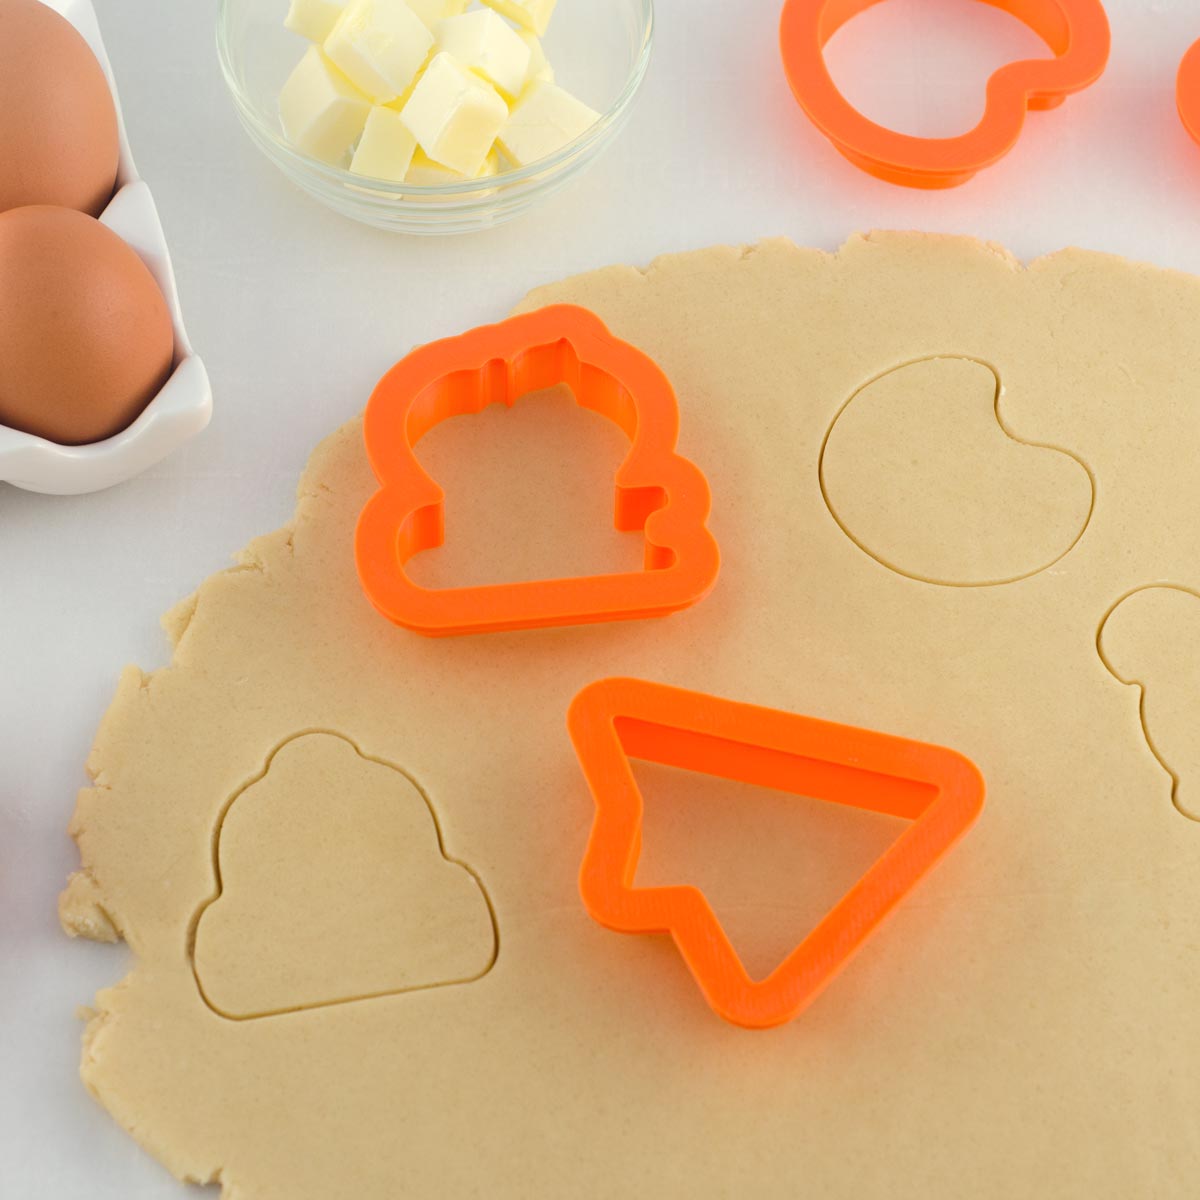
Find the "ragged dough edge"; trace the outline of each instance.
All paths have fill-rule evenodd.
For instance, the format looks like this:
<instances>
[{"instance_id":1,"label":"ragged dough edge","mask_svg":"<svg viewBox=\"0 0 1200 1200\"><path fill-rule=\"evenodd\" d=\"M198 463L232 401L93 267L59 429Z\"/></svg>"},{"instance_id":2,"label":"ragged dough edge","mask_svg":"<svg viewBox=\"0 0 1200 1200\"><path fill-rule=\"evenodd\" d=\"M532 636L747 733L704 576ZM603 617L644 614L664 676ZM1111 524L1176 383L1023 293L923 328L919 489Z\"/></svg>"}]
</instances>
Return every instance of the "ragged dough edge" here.
<instances>
[{"instance_id":1,"label":"ragged dough edge","mask_svg":"<svg viewBox=\"0 0 1200 1200\"><path fill-rule=\"evenodd\" d=\"M616 291L623 283L646 284L674 280L680 275L725 271L731 267L748 269L783 258L795 258L834 268L881 254L898 257L935 247L958 253L966 249L995 266L1015 274L1062 275L1064 284L1079 267L1118 263L1126 267L1142 268L1168 278L1195 279L1187 272L1108 253L1069 247L1023 261L1000 243L962 235L907 231L879 230L852 234L834 251L800 246L788 237L775 237L744 245L720 245L697 251L684 251L660 255L645 266L613 266L586 272L534 289L514 308L514 313L527 312L558 301L563 293Z\"/></svg>"},{"instance_id":2,"label":"ragged dough edge","mask_svg":"<svg viewBox=\"0 0 1200 1200\"><path fill-rule=\"evenodd\" d=\"M198 589L168 611L161 621L173 653L167 665L148 674L132 664L123 670L112 702L102 718L85 768L93 786L81 790L68 832L76 840L93 815L119 791L122 766L109 748L143 718L143 707L151 700L155 683L164 673L189 668L188 633L204 611L207 597L236 578L238 588L262 587L273 571L281 569L294 554L295 530L324 503L330 489L319 479L324 461L348 439L360 437L361 418L354 418L325 438L310 456L297 491L297 504L292 519L280 529L254 539L234 556L235 565L209 577ZM68 935L110 942L126 937L120 915L113 908L93 864L81 853L82 867L71 876L59 902L60 918Z\"/></svg>"},{"instance_id":3,"label":"ragged dough edge","mask_svg":"<svg viewBox=\"0 0 1200 1200\"><path fill-rule=\"evenodd\" d=\"M792 257L832 266L877 252L910 251L918 245L938 244L961 249L965 246L1013 271L1040 268L1063 255L1086 252L1091 258L1109 257L1088 252L1060 251L1036 260L1027 267L1006 248L998 244L964 236L892 231L873 231L850 235L835 252L801 246L788 237L775 237L744 245L721 245L698 251L687 251L659 255L646 266L614 266L583 273L534 289L513 311L517 313L528 312L556 301L558 293L590 289L596 285L618 287L623 283L652 284L662 280L673 281L679 274L694 274L696 260L703 258L703 272L756 265L778 259Z\"/></svg>"},{"instance_id":4,"label":"ragged dough edge","mask_svg":"<svg viewBox=\"0 0 1200 1200\"><path fill-rule=\"evenodd\" d=\"M624 265L613 266L582 273L533 289L513 310L514 314L524 313L557 302L556 294L565 291L572 292L595 285L619 287L623 283L654 283L662 279L671 279L679 273L692 273L695 260L704 258L703 271L723 270L732 265L751 262L760 256L793 255L823 261L836 259L862 235L855 235L836 253L810 248L803 248L787 237L772 238L741 246L729 245L716 246L697 251L686 251L660 255L643 267Z\"/></svg>"},{"instance_id":5,"label":"ragged dough edge","mask_svg":"<svg viewBox=\"0 0 1200 1200\"><path fill-rule=\"evenodd\" d=\"M89 1093L148 1155L164 1165L183 1183L201 1186L222 1184L222 1200L236 1200L237 1190L223 1181L223 1166L205 1167L181 1161L171 1147L159 1142L153 1128L139 1123L133 1113L123 1113L115 1098L103 1092L98 1077L104 1039L118 1018L122 994L132 985L132 972L119 983L97 993L94 1008L81 1008L78 1013L85 1023L81 1041L80 1078Z\"/></svg>"},{"instance_id":6,"label":"ragged dough edge","mask_svg":"<svg viewBox=\"0 0 1200 1200\"><path fill-rule=\"evenodd\" d=\"M235 565L208 578L199 588L168 611L161 620L173 653L167 665L148 674L131 665L123 672L113 701L101 722L86 768L94 786L82 790L69 829L75 841L90 821L102 819L104 807L121 791L122 767L110 745L127 741L152 703L155 683L164 672L190 669L189 633L205 615L206 603L215 591L232 586L240 590L266 587L272 573L286 568L295 551L297 531L319 510L329 489L323 478L325 460L336 455L348 439L361 440L361 416L342 425L317 444L302 474L293 519L276 531L253 540L235 556ZM675 282L680 275L752 270L781 258L794 258L832 269L872 256L904 257L936 247L960 254L964 248L1006 271L1062 277L1062 285L1079 266L1117 262L1138 266L1120 256L1076 249L1059 250L1024 264L999 244L956 235L879 231L851 235L835 252L802 247L784 236L742 246L731 245L660 255L644 267L614 266L586 272L532 290L513 310L516 314L561 301L565 295L583 303L623 291L628 284L650 288L660 281ZM68 935L105 942L126 941L135 955L134 968L116 985L98 992L92 1008L82 1010L86 1019L80 1075L91 1093L145 1150L186 1183L221 1184L223 1200L234 1200L239 1188L220 1165L200 1168L196 1162L205 1152L190 1147L186 1163L177 1147L158 1144L153 1130L121 1111L118 1099L103 1092L99 1079L105 1037L120 1016L120 995L133 984L138 950L136 930L128 928L105 886L103 872L81 847L81 868L71 876L59 902L60 919ZM1187 277L1186 273L1146 264L1160 275Z\"/></svg>"},{"instance_id":7,"label":"ragged dough edge","mask_svg":"<svg viewBox=\"0 0 1200 1200\"><path fill-rule=\"evenodd\" d=\"M60 923L67 936L111 944L124 940L136 956L133 968L117 984L98 992L91 1006L79 1009L84 1022L79 1076L90 1094L139 1145L184 1184L221 1185L223 1200L235 1200L240 1189L224 1176L223 1165L199 1165L194 1150L183 1160L177 1147L159 1142L153 1128L139 1123L135 1114L122 1112L120 1101L103 1088L101 1062L105 1037L119 1019L122 993L132 985L138 952L136 930L128 929L106 889L97 867L79 840L90 821L102 819L103 809L121 792L122 764L111 747L125 742L143 719L152 700L155 681L166 672L189 669L188 633L204 612L208 596L235 580L239 588L266 587L271 573L282 568L295 553L296 530L325 503L331 489L320 479L325 461L350 439L361 439L361 418L352 419L329 435L314 450L302 474L293 518L277 531L254 539L234 556L234 565L209 577L190 595L166 612L161 622L173 653L166 666L148 673L131 664L122 671L112 702L100 722L85 768L93 786L80 790L68 831L80 847L81 867L71 874L57 904Z\"/></svg>"},{"instance_id":8,"label":"ragged dough edge","mask_svg":"<svg viewBox=\"0 0 1200 1200\"><path fill-rule=\"evenodd\" d=\"M100 886L88 870L81 869L70 876L66 887L59 897L58 912L60 923L68 936L111 944L121 940L122 934L116 922L104 905Z\"/></svg>"}]
</instances>

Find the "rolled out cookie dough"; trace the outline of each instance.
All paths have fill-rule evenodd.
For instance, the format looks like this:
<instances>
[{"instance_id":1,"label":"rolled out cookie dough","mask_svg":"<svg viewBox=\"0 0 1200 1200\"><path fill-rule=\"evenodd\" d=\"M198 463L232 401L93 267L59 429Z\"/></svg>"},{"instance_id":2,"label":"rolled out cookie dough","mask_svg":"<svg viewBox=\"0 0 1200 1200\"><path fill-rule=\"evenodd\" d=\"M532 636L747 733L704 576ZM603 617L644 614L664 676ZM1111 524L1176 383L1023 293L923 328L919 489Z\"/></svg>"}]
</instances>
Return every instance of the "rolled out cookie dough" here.
<instances>
[{"instance_id":1,"label":"rolled out cookie dough","mask_svg":"<svg viewBox=\"0 0 1200 1200\"><path fill-rule=\"evenodd\" d=\"M1121 600L1153 585L1178 589L1156 620L1190 622L1200 570L1200 404L1196 404L1200 280L1072 250L1022 266L994 247L948 237L855 237L835 256L777 241L604 270L540 290L524 304L582 303L664 366L681 398L681 450L709 475L724 569L709 599L669 620L429 642L390 625L371 610L354 577L351 530L374 484L354 421L314 452L290 527L258 540L168 617L172 664L150 675L128 669L99 732L72 829L83 860L61 903L70 932L130 943L132 972L98 997L85 1036L83 1079L112 1115L181 1179L222 1182L230 1200L828 1197L874 1200L1192 1198L1200 1178L1200 827L1183 802L1200 784L1174 780L1148 742L1140 699L1173 772L1191 770L1182 736L1200 710L1200 683L1171 667L1172 631L1114 622L1106 662L1097 635ZM568 701L588 681L624 673L948 745L973 757L988 778L989 800L979 824L799 1021L766 1034L736 1030L710 1013L669 941L609 934L586 917L575 882L593 808L563 726ZM413 568L426 585L622 568L638 541L611 531L611 480L625 444L615 427L551 396L439 427L418 452L447 492L447 545ZM767 971L887 844L890 830L860 815L646 767L647 831L641 882L701 882L745 958ZM396 902L374 907L355 870L383 875L394 858ZM223 980L240 1020L207 1004L197 980ZM421 877L449 886L446 901L405 901ZM311 751L311 770L273 777L292 747ZM239 904L235 923L205 931L220 898Z\"/></svg>"}]
</instances>

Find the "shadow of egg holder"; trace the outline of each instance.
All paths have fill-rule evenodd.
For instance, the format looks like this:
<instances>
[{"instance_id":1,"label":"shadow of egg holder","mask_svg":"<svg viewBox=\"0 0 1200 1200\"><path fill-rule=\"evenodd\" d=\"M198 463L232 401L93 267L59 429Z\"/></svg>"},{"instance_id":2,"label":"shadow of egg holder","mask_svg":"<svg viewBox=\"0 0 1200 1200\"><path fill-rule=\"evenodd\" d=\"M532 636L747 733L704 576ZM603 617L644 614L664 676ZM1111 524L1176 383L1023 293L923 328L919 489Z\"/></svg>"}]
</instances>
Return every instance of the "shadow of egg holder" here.
<instances>
[{"instance_id":1,"label":"shadow of egg holder","mask_svg":"<svg viewBox=\"0 0 1200 1200\"><path fill-rule=\"evenodd\" d=\"M71 447L0 425L0 481L28 491L69 496L101 490L131 478L157 463L207 426L212 412L212 391L205 367L192 348L184 326L171 259L151 191L138 174L130 148L114 78L91 0L49 0L49 4L79 31L96 56L109 83L118 120L120 154L115 194L98 219L128 244L148 267L166 300L171 316L175 342L172 372L161 389L131 425L104 441Z\"/></svg>"}]
</instances>

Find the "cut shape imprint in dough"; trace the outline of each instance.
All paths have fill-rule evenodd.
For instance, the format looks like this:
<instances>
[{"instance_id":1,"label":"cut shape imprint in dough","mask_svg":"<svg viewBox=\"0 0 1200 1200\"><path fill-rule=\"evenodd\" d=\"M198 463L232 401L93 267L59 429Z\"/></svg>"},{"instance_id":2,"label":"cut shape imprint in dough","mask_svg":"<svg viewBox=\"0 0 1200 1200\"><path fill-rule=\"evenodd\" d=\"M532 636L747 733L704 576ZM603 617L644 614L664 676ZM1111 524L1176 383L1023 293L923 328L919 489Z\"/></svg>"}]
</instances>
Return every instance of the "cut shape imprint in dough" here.
<instances>
[{"instance_id":1,"label":"cut shape imprint in dough","mask_svg":"<svg viewBox=\"0 0 1200 1200\"><path fill-rule=\"evenodd\" d=\"M867 383L843 407L827 436L820 467L822 491L828 508L841 528L862 550L893 571L921 581L949 586L984 586L1013 582L1040 573L1066 555L1081 538L1092 513L1094 490L1089 469L1070 452L1020 440L1007 429L1000 414L1001 380L992 366L968 357L937 357L900 366Z\"/></svg>"},{"instance_id":2,"label":"cut shape imprint in dough","mask_svg":"<svg viewBox=\"0 0 1200 1200\"><path fill-rule=\"evenodd\" d=\"M1200 628L1200 593L1181 587L1164 585L1141 588L1122 599L1110 612L1100 629L1098 644L1101 657L1111 673L1121 682L1141 689L1140 720L1148 746L1173 780L1173 803L1184 816L1200 822Z\"/></svg>"},{"instance_id":3,"label":"cut shape imprint in dough","mask_svg":"<svg viewBox=\"0 0 1200 1200\"><path fill-rule=\"evenodd\" d=\"M339 734L305 733L285 742L270 758L265 772L231 800L216 834L217 893L197 914L193 951L194 973L207 1004L223 1017L249 1019L475 980L487 973L495 961L498 942L493 912L481 882L468 867L447 856L431 803L411 778L397 767L366 756Z\"/></svg>"}]
</instances>

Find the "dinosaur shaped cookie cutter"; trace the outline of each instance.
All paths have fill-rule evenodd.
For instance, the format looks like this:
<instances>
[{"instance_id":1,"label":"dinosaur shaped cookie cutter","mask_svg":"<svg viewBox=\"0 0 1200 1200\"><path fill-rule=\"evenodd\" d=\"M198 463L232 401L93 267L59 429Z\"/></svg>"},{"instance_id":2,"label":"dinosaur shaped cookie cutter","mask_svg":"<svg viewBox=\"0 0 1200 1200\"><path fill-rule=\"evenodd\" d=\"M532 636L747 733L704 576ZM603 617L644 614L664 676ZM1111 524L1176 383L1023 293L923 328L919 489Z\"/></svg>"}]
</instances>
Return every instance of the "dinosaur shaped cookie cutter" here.
<instances>
[{"instance_id":1,"label":"dinosaur shaped cookie cutter","mask_svg":"<svg viewBox=\"0 0 1200 1200\"><path fill-rule=\"evenodd\" d=\"M646 354L613 336L596 315L575 305L552 306L421 347L388 372L371 397L363 420L367 452L380 486L361 513L356 532L356 559L361 583L374 606L394 623L428 636L444 636L625 620L667 615L698 603L715 585L720 563L718 546L707 526L711 493L701 470L675 451L680 420L675 394L667 377ZM414 448L427 431L449 417L477 413L492 403L514 404L522 395L566 383L581 406L609 418L626 433L632 445L615 478L615 528L643 532L645 544L643 571L446 589L421 588L407 575L404 564L416 554L443 544L445 519L444 492L420 467Z\"/></svg>"}]
</instances>

